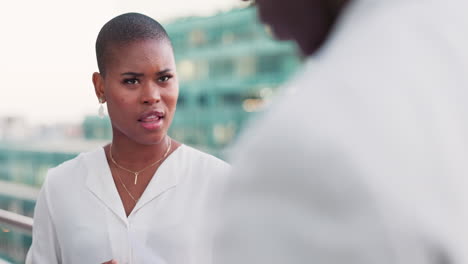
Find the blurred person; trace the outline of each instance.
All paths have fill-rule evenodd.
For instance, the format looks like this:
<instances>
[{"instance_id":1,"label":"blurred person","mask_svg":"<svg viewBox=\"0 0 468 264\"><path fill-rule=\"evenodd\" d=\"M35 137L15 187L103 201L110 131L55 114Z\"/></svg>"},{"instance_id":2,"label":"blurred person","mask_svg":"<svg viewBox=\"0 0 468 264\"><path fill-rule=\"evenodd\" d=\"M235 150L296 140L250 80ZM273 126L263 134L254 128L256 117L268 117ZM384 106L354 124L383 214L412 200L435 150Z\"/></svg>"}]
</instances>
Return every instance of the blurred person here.
<instances>
[{"instance_id":1,"label":"blurred person","mask_svg":"<svg viewBox=\"0 0 468 264\"><path fill-rule=\"evenodd\" d=\"M218 204L223 207L209 217L215 220L214 264L265 263L373 264L468 263L468 234L466 226L468 219L468 72L468 29L467 2L456 0L256 0L260 19L270 26L277 38L296 41L306 58L302 71L279 92L274 102L262 117L251 124L241 138L232 158L233 169Z\"/></svg>"},{"instance_id":2,"label":"blurred person","mask_svg":"<svg viewBox=\"0 0 468 264\"><path fill-rule=\"evenodd\" d=\"M171 139L167 134L176 109L179 89L172 45L164 28L152 18L136 13L127 13L114 18L104 25L97 38L96 49L99 72L94 73L92 78L97 96L101 104L106 101L113 132L112 143L76 157L49 171L43 186L35 208L32 245L29 252L27 262L36 264L71 263L149 263L153 264L176 263L186 264L196 260L204 262L205 256L210 256L209 249L202 241L206 237L197 233L198 220L196 211L201 206L205 190L230 168L225 162Z\"/></svg>"}]
</instances>

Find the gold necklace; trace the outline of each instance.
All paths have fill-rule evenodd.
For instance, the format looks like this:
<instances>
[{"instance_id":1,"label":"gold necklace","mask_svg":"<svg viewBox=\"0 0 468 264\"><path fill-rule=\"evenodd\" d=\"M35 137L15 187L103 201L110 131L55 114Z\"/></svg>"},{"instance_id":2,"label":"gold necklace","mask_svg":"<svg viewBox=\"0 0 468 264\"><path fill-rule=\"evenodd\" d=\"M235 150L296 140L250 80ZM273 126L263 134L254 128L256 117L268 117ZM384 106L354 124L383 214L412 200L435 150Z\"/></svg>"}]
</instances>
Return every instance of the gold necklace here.
<instances>
[{"instance_id":1,"label":"gold necklace","mask_svg":"<svg viewBox=\"0 0 468 264\"><path fill-rule=\"evenodd\" d=\"M142 169L138 171L133 171L126 168L118 164L117 163L114 159L112 153L112 142L110 145L110 157L112 162L119 168L128 172L133 173L135 177L134 181L134 185L136 185L137 184L138 176L140 173L149 168L155 165L160 162L167 157L168 154L171 148L171 141L169 137L168 138L169 140L168 147L165 153L161 158L149 165Z\"/></svg>"},{"instance_id":2,"label":"gold necklace","mask_svg":"<svg viewBox=\"0 0 468 264\"><path fill-rule=\"evenodd\" d=\"M127 192L130 197L135 203L135 205L138 201L139 199L140 198L136 199L135 198L130 192L126 186L123 182L122 178L120 176L117 171L115 172L119 179L121 184L126 192Z\"/></svg>"}]
</instances>

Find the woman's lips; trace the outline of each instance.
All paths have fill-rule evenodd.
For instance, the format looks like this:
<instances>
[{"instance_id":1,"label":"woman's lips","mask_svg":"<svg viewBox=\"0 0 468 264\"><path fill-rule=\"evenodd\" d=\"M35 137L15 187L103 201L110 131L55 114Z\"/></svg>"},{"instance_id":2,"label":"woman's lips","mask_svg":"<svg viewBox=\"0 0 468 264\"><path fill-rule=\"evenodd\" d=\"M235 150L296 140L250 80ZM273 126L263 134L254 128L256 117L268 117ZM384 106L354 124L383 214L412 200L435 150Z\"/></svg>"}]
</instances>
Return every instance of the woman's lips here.
<instances>
[{"instance_id":1,"label":"woman's lips","mask_svg":"<svg viewBox=\"0 0 468 264\"><path fill-rule=\"evenodd\" d=\"M141 115L140 119L138 120L142 126L144 128L148 130L154 130L159 129L162 125L164 116L164 112L158 111L152 110L154 111L149 111Z\"/></svg>"},{"instance_id":2,"label":"woman's lips","mask_svg":"<svg viewBox=\"0 0 468 264\"><path fill-rule=\"evenodd\" d=\"M150 116L150 117L143 119L139 120L140 123L142 127L148 130L154 130L159 129L162 125L163 121L163 117L156 117Z\"/></svg>"}]
</instances>

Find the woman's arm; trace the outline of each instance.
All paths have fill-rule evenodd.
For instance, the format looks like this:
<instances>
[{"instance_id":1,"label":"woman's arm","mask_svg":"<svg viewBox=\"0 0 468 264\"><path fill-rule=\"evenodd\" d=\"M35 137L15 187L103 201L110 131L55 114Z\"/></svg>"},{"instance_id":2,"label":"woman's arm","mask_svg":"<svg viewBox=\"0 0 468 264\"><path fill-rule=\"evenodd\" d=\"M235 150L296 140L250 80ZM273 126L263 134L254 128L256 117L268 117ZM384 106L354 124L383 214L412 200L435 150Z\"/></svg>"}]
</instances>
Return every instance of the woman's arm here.
<instances>
[{"instance_id":1,"label":"woman's arm","mask_svg":"<svg viewBox=\"0 0 468 264\"><path fill-rule=\"evenodd\" d=\"M32 240L32 244L27 255L26 264L57 264L61 262L60 246L58 242L56 231L50 207L48 187L47 186L47 178L46 178L36 203L34 214L34 219Z\"/></svg>"}]
</instances>

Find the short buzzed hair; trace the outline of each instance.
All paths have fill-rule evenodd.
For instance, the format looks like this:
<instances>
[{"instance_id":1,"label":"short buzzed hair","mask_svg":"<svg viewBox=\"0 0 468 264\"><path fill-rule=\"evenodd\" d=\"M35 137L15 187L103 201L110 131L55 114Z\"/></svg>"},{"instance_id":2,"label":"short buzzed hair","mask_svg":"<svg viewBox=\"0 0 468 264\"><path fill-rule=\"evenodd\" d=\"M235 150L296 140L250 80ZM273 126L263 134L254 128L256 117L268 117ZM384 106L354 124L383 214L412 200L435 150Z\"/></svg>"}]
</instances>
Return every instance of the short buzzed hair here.
<instances>
[{"instance_id":1,"label":"short buzzed hair","mask_svg":"<svg viewBox=\"0 0 468 264\"><path fill-rule=\"evenodd\" d=\"M106 55L108 55L110 46L115 45L120 45L142 40L166 40L170 45L170 40L166 31L160 23L148 16L138 13L125 13L114 18L109 21L101 28L96 41L96 50L97 62L100 73L104 76L105 72Z\"/></svg>"}]
</instances>

